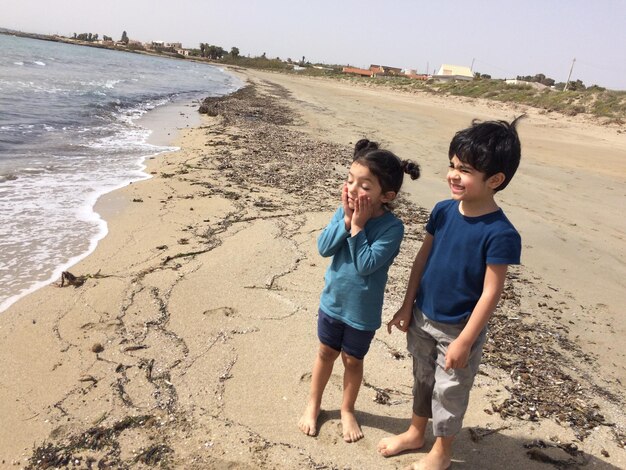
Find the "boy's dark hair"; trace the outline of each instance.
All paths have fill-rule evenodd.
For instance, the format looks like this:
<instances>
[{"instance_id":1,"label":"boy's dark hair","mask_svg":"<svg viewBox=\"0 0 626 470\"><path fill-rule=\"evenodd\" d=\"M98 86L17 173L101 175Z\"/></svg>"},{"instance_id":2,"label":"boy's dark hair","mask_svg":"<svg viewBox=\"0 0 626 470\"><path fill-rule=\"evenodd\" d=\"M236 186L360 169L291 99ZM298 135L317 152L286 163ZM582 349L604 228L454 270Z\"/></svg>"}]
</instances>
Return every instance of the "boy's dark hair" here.
<instances>
[{"instance_id":1,"label":"boy's dark hair","mask_svg":"<svg viewBox=\"0 0 626 470\"><path fill-rule=\"evenodd\" d=\"M390 151L380 149L378 143L370 141L367 139L361 139L355 145L353 162L357 162L365 166L377 177L383 193L390 191L398 193L402 185L404 173L409 174L412 180L418 179L420 175L420 168L418 164L408 160L402 160Z\"/></svg>"},{"instance_id":2,"label":"boy's dark hair","mask_svg":"<svg viewBox=\"0 0 626 470\"><path fill-rule=\"evenodd\" d=\"M504 189L512 179L519 165L521 157L521 145L516 128L517 122L526 115L521 115L509 123L505 121L483 121L473 120L471 126L456 133L450 144L449 155L450 160L456 155L459 160L470 165L477 170L485 174L485 179L501 172L506 176L502 184L494 190L499 191Z\"/></svg>"}]
</instances>

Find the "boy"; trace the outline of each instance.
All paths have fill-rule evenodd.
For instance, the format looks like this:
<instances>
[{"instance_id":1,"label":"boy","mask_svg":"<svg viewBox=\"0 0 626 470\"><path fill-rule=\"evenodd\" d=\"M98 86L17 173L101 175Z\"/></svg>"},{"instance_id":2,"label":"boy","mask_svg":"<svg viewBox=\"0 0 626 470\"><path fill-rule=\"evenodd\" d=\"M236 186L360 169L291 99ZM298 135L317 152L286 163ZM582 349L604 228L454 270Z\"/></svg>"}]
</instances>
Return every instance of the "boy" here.
<instances>
[{"instance_id":1,"label":"boy","mask_svg":"<svg viewBox=\"0 0 626 470\"><path fill-rule=\"evenodd\" d=\"M519 117L510 123L503 121L473 122L470 127L456 133L449 147L450 164L447 177L452 199L437 203L426 226L427 233L413 264L403 304L387 326L389 334L394 326L407 334L408 351L413 355L414 395L412 420L407 432L380 440L377 451L385 457L423 447L426 424L431 417L436 440L430 452L414 468L444 470L451 465L452 445L455 436L460 430L469 399L469 393L480 362L488 321L500 298L503 289L508 265L520 263L521 241L519 234L495 202L494 194L507 186L519 166L521 147L516 128Z\"/></svg>"}]
</instances>

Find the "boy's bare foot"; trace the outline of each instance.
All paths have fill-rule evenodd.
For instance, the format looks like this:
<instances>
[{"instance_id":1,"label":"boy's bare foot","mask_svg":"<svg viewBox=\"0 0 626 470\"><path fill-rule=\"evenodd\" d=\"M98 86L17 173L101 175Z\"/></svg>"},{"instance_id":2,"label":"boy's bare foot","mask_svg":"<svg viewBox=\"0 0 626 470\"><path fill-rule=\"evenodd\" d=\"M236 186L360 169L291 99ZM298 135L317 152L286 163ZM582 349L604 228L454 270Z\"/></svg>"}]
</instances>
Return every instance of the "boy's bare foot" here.
<instances>
[{"instance_id":1,"label":"boy's bare foot","mask_svg":"<svg viewBox=\"0 0 626 470\"><path fill-rule=\"evenodd\" d=\"M378 452L385 457L393 456L408 450L419 450L424 444L424 436L421 436L411 429L401 434L381 439L378 444L377 449Z\"/></svg>"},{"instance_id":2,"label":"boy's bare foot","mask_svg":"<svg viewBox=\"0 0 626 470\"><path fill-rule=\"evenodd\" d=\"M317 433L317 421L320 411L318 407L311 403L309 403L299 421L298 426L301 431L305 434L309 436L315 436Z\"/></svg>"},{"instance_id":3,"label":"boy's bare foot","mask_svg":"<svg viewBox=\"0 0 626 470\"><path fill-rule=\"evenodd\" d=\"M349 442L356 442L364 437L363 433L359 425L353 412L345 411L341 410L341 419L343 431L343 435L344 441Z\"/></svg>"},{"instance_id":4,"label":"boy's bare foot","mask_svg":"<svg viewBox=\"0 0 626 470\"><path fill-rule=\"evenodd\" d=\"M408 466L406 470L445 470L449 468L451 464L451 458L445 454L437 451L436 449L432 449L421 461L413 463L409 468Z\"/></svg>"}]
</instances>

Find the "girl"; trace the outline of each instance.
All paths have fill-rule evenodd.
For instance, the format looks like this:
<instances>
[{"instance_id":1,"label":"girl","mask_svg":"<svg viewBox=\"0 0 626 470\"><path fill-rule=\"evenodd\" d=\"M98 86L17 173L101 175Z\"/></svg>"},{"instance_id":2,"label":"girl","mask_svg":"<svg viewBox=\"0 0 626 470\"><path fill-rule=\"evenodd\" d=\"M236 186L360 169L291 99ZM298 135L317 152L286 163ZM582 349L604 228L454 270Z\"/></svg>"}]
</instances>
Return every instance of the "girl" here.
<instances>
[{"instance_id":1,"label":"girl","mask_svg":"<svg viewBox=\"0 0 626 470\"><path fill-rule=\"evenodd\" d=\"M335 360L341 355L344 366L344 386L341 416L344 440L352 443L362 438L363 434L354 414L354 407L363 376L363 361L376 330L380 327L384 292L389 268L398 253L404 230L403 223L389 211L389 203L395 199L402 184L405 171L414 180L420 176L419 165L407 160L402 161L391 152L380 149L376 143L363 138L356 143L353 162L342 191L342 204L318 239L318 250L323 257L333 257L325 276L325 286L321 295L318 322L319 349L313 367L309 402L299 422L300 431L311 436L316 435L323 392L332 372Z\"/></svg>"}]
</instances>

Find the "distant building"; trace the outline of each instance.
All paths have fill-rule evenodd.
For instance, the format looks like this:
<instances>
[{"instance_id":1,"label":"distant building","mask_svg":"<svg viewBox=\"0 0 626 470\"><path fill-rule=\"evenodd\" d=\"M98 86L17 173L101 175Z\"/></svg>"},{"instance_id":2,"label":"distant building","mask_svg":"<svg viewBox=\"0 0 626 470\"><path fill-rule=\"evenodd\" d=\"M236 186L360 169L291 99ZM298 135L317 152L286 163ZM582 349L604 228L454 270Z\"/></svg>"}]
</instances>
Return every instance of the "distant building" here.
<instances>
[{"instance_id":1,"label":"distant building","mask_svg":"<svg viewBox=\"0 0 626 470\"><path fill-rule=\"evenodd\" d=\"M354 67L343 67L342 69L342 73L353 74L357 75L362 76L372 77L374 74L371 70L358 68Z\"/></svg>"},{"instance_id":2,"label":"distant building","mask_svg":"<svg viewBox=\"0 0 626 470\"><path fill-rule=\"evenodd\" d=\"M403 76L408 78L420 80L428 80L430 77L426 74L418 74L416 69L404 69L403 72Z\"/></svg>"},{"instance_id":3,"label":"distant building","mask_svg":"<svg viewBox=\"0 0 626 470\"><path fill-rule=\"evenodd\" d=\"M394 67L386 66L371 64L369 69L373 72L374 76L398 76L402 75L402 69Z\"/></svg>"},{"instance_id":4,"label":"distant building","mask_svg":"<svg viewBox=\"0 0 626 470\"><path fill-rule=\"evenodd\" d=\"M403 70L399 68L372 64L369 69L364 69L353 67L343 67L342 72L344 73L370 77L389 76L407 77L408 78L420 80L427 80L429 76L421 74L417 74L415 70Z\"/></svg>"},{"instance_id":5,"label":"distant building","mask_svg":"<svg viewBox=\"0 0 626 470\"><path fill-rule=\"evenodd\" d=\"M459 66L447 64L442 64L437 73L432 76L433 79L440 81L470 81L474 79L474 75L470 68L465 66Z\"/></svg>"},{"instance_id":6,"label":"distant building","mask_svg":"<svg viewBox=\"0 0 626 470\"><path fill-rule=\"evenodd\" d=\"M183 49L176 49L176 53L183 56L189 56L189 50Z\"/></svg>"},{"instance_id":7,"label":"distant building","mask_svg":"<svg viewBox=\"0 0 626 470\"><path fill-rule=\"evenodd\" d=\"M522 80L514 79L505 79L505 83L509 85L528 86L529 86L538 90L542 90L550 87L538 82L531 82Z\"/></svg>"}]
</instances>

